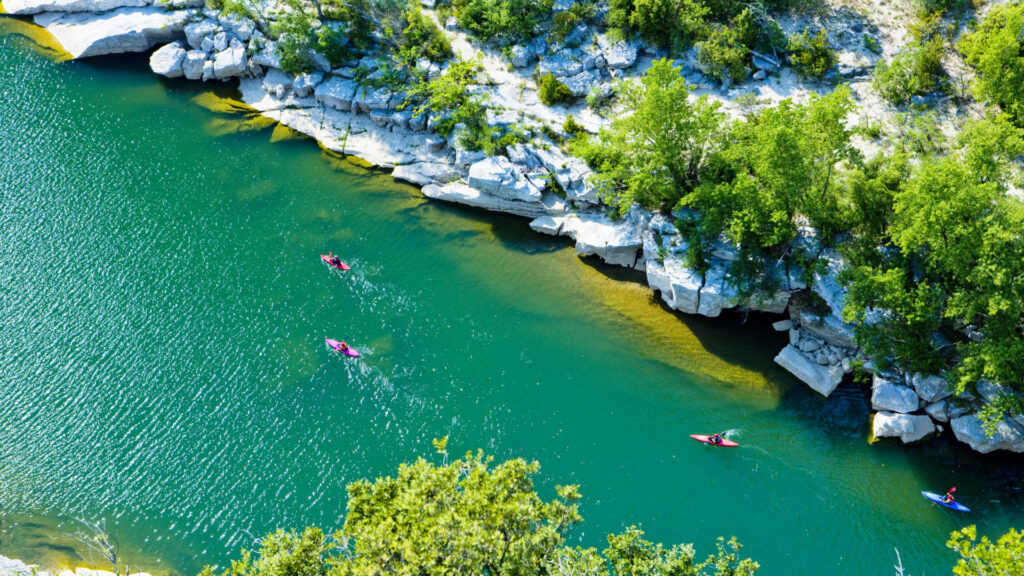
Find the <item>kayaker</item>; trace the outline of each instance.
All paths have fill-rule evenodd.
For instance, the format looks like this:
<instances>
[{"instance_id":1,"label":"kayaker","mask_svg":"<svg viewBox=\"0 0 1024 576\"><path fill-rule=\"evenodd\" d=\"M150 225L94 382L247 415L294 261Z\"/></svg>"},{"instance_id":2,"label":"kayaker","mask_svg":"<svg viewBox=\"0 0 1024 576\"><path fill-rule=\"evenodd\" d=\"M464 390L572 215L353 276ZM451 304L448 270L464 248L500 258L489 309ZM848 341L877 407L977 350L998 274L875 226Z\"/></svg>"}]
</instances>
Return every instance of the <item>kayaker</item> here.
<instances>
[{"instance_id":1,"label":"kayaker","mask_svg":"<svg viewBox=\"0 0 1024 576\"><path fill-rule=\"evenodd\" d=\"M709 437L708 441L711 443L716 444L721 444L722 442L722 438L719 433L715 433L713 436Z\"/></svg>"},{"instance_id":2,"label":"kayaker","mask_svg":"<svg viewBox=\"0 0 1024 576\"><path fill-rule=\"evenodd\" d=\"M948 491L945 496L942 497L941 502L945 504L950 504L954 502L953 490L956 490L954 489L949 491Z\"/></svg>"},{"instance_id":3,"label":"kayaker","mask_svg":"<svg viewBox=\"0 0 1024 576\"><path fill-rule=\"evenodd\" d=\"M334 266L340 266L341 262L339 257L335 255L334 256L332 252L329 252L329 257L330 263Z\"/></svg>"},{"instance_id":4,"label":"kayaker","mask_svg":"<svg viewBox=\"0 0 1024 576\"><path fill-rule=\"evenodd\" d=\"M349 347L346 342L342 341L339 345L339 350L343 352L344 352L348 351Z\"/></svg>"}]
</instances>

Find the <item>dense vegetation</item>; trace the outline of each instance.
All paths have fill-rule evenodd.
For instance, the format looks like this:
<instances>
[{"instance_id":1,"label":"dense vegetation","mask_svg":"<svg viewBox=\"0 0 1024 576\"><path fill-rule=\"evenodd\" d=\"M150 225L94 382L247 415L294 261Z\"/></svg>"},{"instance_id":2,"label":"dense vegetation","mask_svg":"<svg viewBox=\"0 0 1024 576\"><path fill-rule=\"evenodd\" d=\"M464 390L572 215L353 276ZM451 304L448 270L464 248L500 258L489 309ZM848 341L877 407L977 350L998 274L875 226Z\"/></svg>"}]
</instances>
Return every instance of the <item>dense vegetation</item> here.
<instances>
[{"instance_id":1,"label":"dense vegetation","mask_svg":"<svg viewBox=\"0 0 1024 576\"><path fill-rule=\"evenodd\" d=\"M565 533L582 522L576 503L580 498L578 485L556 486L557 498L546 502L533 489L533 478L540 466L517 458L493 466L493 458L468 452L463 459L437 466L422 459L400 467L397 476L354 482L348 486L348 505L344 528L331 536L314 527L300 532L280 530L263 538L258 553L246 551L220 576L347 576L387 574L402 575L547 575L564 574L678 576L751 576L759 569L756 562L738 557L739 543L719 539L717 553L700 562L691 544L666 547L645 540L643 530L630 526L622 534L609 535L604 550L566 546ZM446 440L434 441L443 455ZM213 570L207 567L202 576L216 576Z\"/></svg>"},{"instance_id":2,"label":"dense vegetation","mask_svg":"<svg viewBox=\"0 0 1024 576\"><path fill-rule=\"evenodd\" d=\"M848 89L842 87L802 105L787 101L732 122L706 97L690 99L684 79L668 60L660 60L643 77L620 88L625 112L595 138L574 140L574 150L591 164L604 199L623 213L634 202L655 209L677 209L680 229L689 239L688 263L700 270L708 267L714 242L723 236L741 249L731 269L732 280L742 292L752 293L777 285L782 265L809 271L817 254L806 255L791 249L802 221L818 229L824 245L836 248L849 265L850 288L844 318L858 323L858 341L879 366L934 373L945 370L957 392L969 391L981 377L1019 388L1024 378L1024 206L1019 197L1007 193L1012 180L1011 161L1024 150L1021 131L1004 116L994 114L966 125L955 142L925 147L908 135L893 144L894 152L865 160L850 143L854 133L846 121L854 106ZM994 424L1006 410L1019 411L1015 398L1008 395L981 414Z\"/></svg>"},{"instance_id":3,"label":"dense vegetation","mask_svg":"<svg viewBox=\"0 0 1024 576\"><path fill-rule=\"evenodd\" d=\"M940 12L928 15L924 15L909 28L911 42L906 49L894 57L891 62L880 59L876 65L874 83L876 89L883 98L895 104L905 104L910 102L913 96L923 96L942 88L945 75L942 65L942 58L948 46L951 28L942 22Z\"/></svg>"},{"instance_id":4,"label":"dense vegetation","mask_svg":"<svg viewBox=\"0 0 1024 576\"><path fill-rule=\"evenodd\" d=\"M995 5L972 33L965 35L958 45L967 62L974 67L978 77L974 86L977 97L997 104L1019 124L1024 124L1024 38L1019 32L1024 26L1024 4L1014 2L1007 4Z\"/></svg>"},{"instance_id":5,"label":"dense vegetation","mask_svg":"<svg viewBox=\"0 0 1024 576\"><path fill-rule=\"evenodd\" d=\"M952 572L956 576L1011 576L1019 574L1024 563L1024 532L1012 529L994 542L984 536L978 541L976 527L972 525L951 534L947 546L958 553L959 558Z\"/></svg>"},{"instance_id":6,"label":"dense vegetation","mask_svg":"<svg viewBox=\"0 0 1024 576\"><path fill-rule=\"evenodd\" d=\"M482 41L496 41L504 44L530 40L538 33L540 22L550 14L553 0L453 0L452 4L457 18L460 25Z\"/></svg>"}]
</instances>

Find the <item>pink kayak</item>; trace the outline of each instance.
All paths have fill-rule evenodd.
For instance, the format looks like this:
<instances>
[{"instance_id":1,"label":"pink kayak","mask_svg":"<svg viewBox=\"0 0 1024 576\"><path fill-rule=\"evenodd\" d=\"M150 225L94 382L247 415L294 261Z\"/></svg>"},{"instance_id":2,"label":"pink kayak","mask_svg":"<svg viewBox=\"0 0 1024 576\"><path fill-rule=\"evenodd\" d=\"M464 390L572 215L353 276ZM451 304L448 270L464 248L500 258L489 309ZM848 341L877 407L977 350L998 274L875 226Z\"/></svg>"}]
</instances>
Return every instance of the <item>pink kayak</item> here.
<instances>
[{"instance_id":1,"label":"pink kayak","mask_svg":"<svg viewBox=\"0 0 1024 576\"><path fill-rule=\"evenodd\" d=\"M326 337L325 341L328 346L333 349L337 351L352 357L358 357L361 355L354 349L348 346L346 349L342 349L342 342L327 338Z\"/></svg>"},{"instance_id":2,"label":"pink kayak","mask_svg":"<svg viewBox=\"0 0 1024 576\"><path fill-rule=\"evenodd\" d=\"M738 443L722 438L720 443L714 443L709 441L710 436L706 435L691 435L691 438L704 443L715 446L728 447L735 447L739 446Z\"/></svg>"},{"instance_id":3,"label":"pink kayak","mask_svg":"<svg viewBox=\"0 0 1024 576\"><path fill-rule=\"evenodd\" d=\"M330 266L339 270L345 271L350 270L350 266L339 260L337 265L332 262L330 255L321 255L321 260L326 264Z\"/></svg>"}]
</instances>

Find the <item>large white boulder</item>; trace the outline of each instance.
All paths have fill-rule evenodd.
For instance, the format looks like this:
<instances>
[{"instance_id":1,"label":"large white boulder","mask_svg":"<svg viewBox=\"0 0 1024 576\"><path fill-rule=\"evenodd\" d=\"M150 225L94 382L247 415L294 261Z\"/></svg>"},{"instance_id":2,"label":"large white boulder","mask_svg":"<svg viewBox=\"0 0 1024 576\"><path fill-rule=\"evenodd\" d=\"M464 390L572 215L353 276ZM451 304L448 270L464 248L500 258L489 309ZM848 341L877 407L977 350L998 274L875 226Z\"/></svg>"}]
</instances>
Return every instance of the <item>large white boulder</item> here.
<instances>
[{"instance_id":1,"label":"large white boulder","mask_svg":"<svg viewBox=\"0 0 1024 576\"><path fill-rule=\"evenodd\" d=\"M844 372L840 366L832 366L828 367L820 365L808 357L792 344L786 346L774 359L774 361L823 396L828 397L842 381Z\"/></svg>"},{"instance_id":2,"label":"large white boulder","mask_svg":"<svg viewBox=\"0 0 1024 576\"><path fill-rule=\"evenodd\" d=\"M225 79L230 77L239 75L246 70L247 63L244 46L236 43L219 52L217 52L213 61L214 69L214 77L220 79Z\"/></svg>"},{"instance_id":3,"label":"large white boulder","mask_svg":"<svg viewBox=\"0 0 1024 576\"><path fill-rule=\"evenodd\" d=\"M948 385L946 380L940 376L915 373L911 379L911 384L919 397L926 402L934 403L950 396L952 392L948 390Z\"/></svg>"},{"instance_id":4,"label":"large white boulder","mask_svg":"<svg viewBox=\"0 0 1024 576\"><path fill-rule=\"evenodd\" d=\"M530 180L525 177L509 159L503 156L495 156L486 158L471 165L467 181L468 185L482 192L506 199L528 202L535 202L541 200L542 192Z\"/></svg>"},{"instance_id":5,"label":"large white boulder","mask_svg":"<svg viewBox=\"0 0 1024 576\"><path fill-rule=\"evenodd\" d=\"M265 41L262 46L255 49L251 59L255 63L264 67L281 69L282 65L280 55L277 50L277 44L272 41ZM249 43L251 47L257 44L255 40Z\"/></svg>"},{"instance_id":6,"label":"large white boulder","mask_svg":"<svg viewBox=\"0 0 1024 576\"><path fill-rule=\"evenodd\" d=\"M991 438L986 437L983 427L976 414L971 414L955 418L951 422L951 426L957 439L969 445L978 452L986 453L998 450L1007 450L1015 452L1024 452L1024 428L1017 423L1005 420L1000 421L996 428L995 432Z\"/></svg>"},{"instance_id":7,"label":"large white boulder","mask_svg":"<svg viewBox=\"0 0 1024 576\"><path fill-rule=\"evenodd\" d=\"M152 4L154 0L5 0L1 3L6 13L14 15L36 14L44 12L57 12L61 13L78 12L103 12L124 7L140 7Z\"/></svg>"},{"instance_id":8,"label":"large white boulder","mask_svg":"<svg viewBox=\"0 0 1024 576\"><path fill-rule=\"evenodd\" d=\"M187 52L182 64L183 75L190 80L198 80L202 78L205 65L207 61L205 52L198 50L192 50Z\"/></svg>"},{"instance_id":9,"label":"large white boulder","mask_svg":"<svg viewBox=\"0 0 1024 576\"><path fill-rule=\"evenodd\" d=\"M910 443L919 441L935 433L935 425L929 417L924 415L912 415L882 411L874 415L872 423L872 433L875 438L890 437L896 437L901 439L903 443Z\"/></svg>"},{"instance_id":10,"label":"large white boulder","mask_svg":"<svg viewBox=\"0 0 1024 576\"><path fill-rule=\"evenodd\" d=\"M908 387L895 384L876 375L873 377L872 408L877 411L887 411L903 413L911 413L918 409L920 400L914 390Z\"/></svg>"},{"instance_id":11,"label":"large white boulder","mask_svg":"<svg viewBox=\"0 0 1024 576\"><path fill-rule=\"evenodd\" d=\"M537 218L545 214L545 206L540 202L526 202L502 198L483 193L478 190L457 181L444 186L430 185L424 186L421 191L428 198L452 202L492 211L507 213L532 218Z\"/></svg>"},{"instance_id":12,"label":"large white boulder","mask_svg":"<svg viewBox=\"0 0 1024 576\"><path fill-rule=\"evenodd\" d=\"M278 99L284 99L287 94L292 90L294 80L291 75L272 67L263 78L263 86L267 93L272 95Z\"/></svg>"},{"instance_id":13,"label":"large white boulder","mask_svg":"<svg viewBox=\"0 0 1024 576\"><path fill-rule=\"evenodd\" d=\"M190 10L166 11L162 7L147 6L135 8L121 8L98 14L82 12L70 13L44 13L34 17L35 23L45 28L73 58L79 58L120 53L143 52L158 44L168 42L180 37L185 24L194 12Z\"/></svg>"},{"instance_id":14,"label":"large white boulder","mask_svg":"<svg viewBox=\"0 0 1024 576\"><path fill-rule=\"evenodd\" d=\"M150 58L150 68L156 73L171 78L181 77L183 73L182 65L186 57L187 53L180 42L177 42L168 44L153 52Z\"/></svg>"},{"instance_id":15,"label":"large white boulder","mask_svg":"<svg viewBox=\"0 0 1024 576\"><path fill-rule=\"evenodd\" d=\"M306 97L313 93L315 89L324 79L323 73L314 70L313 72L300 74L295 77L293 86L296 96L300 97Z\"/></svg>"}]
</instances>

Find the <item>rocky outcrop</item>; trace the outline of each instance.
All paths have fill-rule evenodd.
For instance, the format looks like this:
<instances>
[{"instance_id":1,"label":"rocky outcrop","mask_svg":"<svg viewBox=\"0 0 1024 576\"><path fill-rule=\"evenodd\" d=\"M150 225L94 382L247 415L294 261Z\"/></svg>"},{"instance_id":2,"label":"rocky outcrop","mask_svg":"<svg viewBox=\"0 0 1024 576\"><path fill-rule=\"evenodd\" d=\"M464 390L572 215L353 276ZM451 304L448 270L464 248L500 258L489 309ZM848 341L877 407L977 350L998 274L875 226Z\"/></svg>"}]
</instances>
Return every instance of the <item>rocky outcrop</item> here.
<instances>
[{"instance_id":1,"label":"rocky outcrop","mask_svg":"<svg viewBox=\"0 0 1024 576\"><path fill-rule=\"evenodd\" d=\"M238 75L245 71L247 63L244 46L236 40L232 44L216 54L213 60L213 66L214 78L223 79Z\"/></svg>"},{"instance_id":2,"label":"rocky outcrop","mask_svg":"<svg viewBox=\"0 0 1024 576\"><path fill-rule=\"evenodd\" d=\"M542 193L540 188L524 175L523 171L504 156L492 156L475 163L470 167L468 177L468 185L484 193L510 200L515 200L527 202L535 202L540 200Z\"/></svg>"},{"instance_id":3,"label":"rocky outcrop","mask_svg":"<svg viewBox=\"0 0 1024 576\"><path fill-rule=\"evenodd\" d=\"M630 68L637 60L638 47L635 43L622 41L615 41L602 34L597 36L597 43L600 48L606 63L609 68L618 69Z\"/></svg>"},{"instance_id":4,"label":"rocky outcrop","mask_svg":"<svg viewBox=\"0 0 1024 576\"><path fill-rule=\"evenodd\" d=\"M949 397L952 393L948 388L948 383L943 377L932 375L925 375L918 373L914 373L911 379L911 384L918 396L926 402L931 403L938 402L945 398Z\"/></svg>"},{"instance_id":5,"label":"rocky outcrop","mask_svg":"<svg viewBox=\"0 0 1024 576\"><path fill-rule=\"evenodd\" d=\"M842 368L837 366L823 366L811 360L795 346L790 343L775 357L774 361L819 393L827 398L841 382L844 375Z\"/></svg>"},{"instance_id":6,"label":"rocky outcrop","mask_svg":"<svg viewBox=\"0 0 1024 576\"><path fill-rule=\"evenodd\" d=\"M992 437L987 437L977 414L971 414L952 419L950 424L957 439L965 443L978 452L987 453L997 450L1006 450L1014 452L1024 452L1024 427L1015 422L1004 420L1000 421Z\"/></svg>"},{"instance_id":7,"label":"rocky outcrop","mask_svg":"<svg viewBox=\"0 0 1024 576\"><path fill-rule=\"evenodd\" d=\"M872 434L874 438L893 437L900 438L903 443L910 443L922 440L932 435L936 430L935 426L930 418L924 415L911 415L884 411L880 411L873 416L872 425Z\"/></svg>"},{"instance_id":8,"label":"rocky outcrop","mask_svg":"<svg viewBox=\"0 0 1024 576\"><path fill-rule=\"evenodd\" d=\"M458 179L460 175L451 164L435 162L418 162L406 165L398 166L391 172L393 178L421 186L433 183L448 183Z\"/></svg>"},{"instance_id":9,"label":"rocky outcrop","mask_svg":"<svg viewBox=\"0 0 1024 576\"><path fill-rule=\"evenodd\" d=\"M429 198L451 202L491 211L507 213L532 218L540 217L546 213L546 208L542 202L526 202L501 198L489 195L462 183L456 182L444 186L430 185L422 187L422 193Z\"/></svg>"},{"instance_id":10,"label":"rocky outcrop","mask_svg":"<svg viewBox=\"0 0 1024 576\"><path fill-rule=\"evenodd\" d=\"M875 375L873 381L871 402L873 410L897 412L907 414L918 410L920 401L914 390L908 387L896 384Z\"/></svg>"},{"instance_id":11,"label":"rocky outcrop","mask_svg":"<svg viewBox=\"0 0 1024 576\"><path fill-rule=\"evenodd\" d=\"M73 58L82 58L109 54L143 52L158 44L170 41L181 36L186 22L195 12L191 10L166 11L161 7L145 6L141 7L120 8L102 13L77 12L69 13L45 13L34 16L35 23L46 29Z\"/></svg>"}]
</instances>

